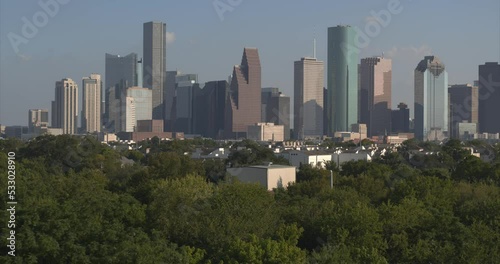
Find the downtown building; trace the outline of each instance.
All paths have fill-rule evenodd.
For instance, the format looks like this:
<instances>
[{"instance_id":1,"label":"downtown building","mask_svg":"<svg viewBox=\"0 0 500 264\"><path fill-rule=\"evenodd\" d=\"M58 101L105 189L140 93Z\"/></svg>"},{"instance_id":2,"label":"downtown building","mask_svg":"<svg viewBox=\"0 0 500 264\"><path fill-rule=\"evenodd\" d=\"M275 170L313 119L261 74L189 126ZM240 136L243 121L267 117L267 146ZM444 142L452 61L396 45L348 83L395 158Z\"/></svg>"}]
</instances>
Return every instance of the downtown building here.
<instances>
[{"instance_id":1,"label":"downtown building","mask_svg":"<svg viewBox=\"0 0 500 264\"><path fill-rule=\"evenodd\" d=\"M171 104L165 104L166 109L165 114L165 131L182 132L186 134L193 134L193 113L195 94L199 89L198 78L197 74L183 74L179 71L167 71L167 77L166 90L172 91L174 96Z\"/></svg>"},{"instance_id":2,"label":"downtown building","mask_svg":"<svg viewBox=\"0 0 500 264\"><path fill-rule=\"evenodd\" d=\"M400 102L397 110L392 110L391 113L391 132L396 134L401 133L409 133L410 131L410 111L407 104Z\"/></svg>"},{"instance_id":3,"label":"downtown building","mask_svg":"<svg viewBox=\"0 0 500 264\"><path fill-rule=\"evenodd\" d=\"M463 84L459 85L452 85L448 87L449 105L449 136L453 138L461 138L462 134L459 128L466 126L472 127L473 125L474 129L468 129L468 134L473 134L477 133L478 115L478 87L467 84ZM467 123L469 125L464 125L463 123Z\"/></svg>"},{"instance_id":4,"label":"downtown building","mask_svg":"<svg viewBox=\"0 0 500 264\"><path fill-rule=\"evenodd\" d=\"M45 128L49 127L49 114L48 110L44 109L29 109L28 114L28 133L35 133L36 128Z\"/></svg>"},{"instance_id":5,"label":"downtown building","mask_svg":"<svg viewBox=\"0 0 500 264\"><path fill-rule=\"evenodd\" d=\"M426 56L417 66L414 72L414 80L415 122L415 137L420 140L429 141L441 141L448 136L448 75L445 69L445 65L435 56Z\"/></svg>"},{"instance_id":6,"label":"downtown building","mask_svg":"<svg viewBox=\"0 0 500 264\"><path fill-rule=\"evenodd\" d=\"M193 118L193 133L200 135L203 137L215 139L224 139L225 119L227 98L227 94L229 90L229 83L223 79L219 81L211 81L206 83L202 89L194 89Z\"/></svg>"},{"instance_id":7,"label":"downtown building","mask_svg":"<svg viewBox=\"0 0 500 264\"><path fill-rule=\"evenodd\" d=\"M328 95L326 112L328 117L328 136L332 136L337 132L351 131L352 124L358 124L358 54L359 50L355 46L357 33L351 26L345 25L341 25L328 28L328 64L327 75Z\"/></svg>"},{"instance_id":8,"label":"downtown building","mask_svg":"<svg viewBox=\"0 0 500 264\"><path fill-rule=\"evenodd\" d=\"M61 128L63 134L77 134L78 112L78 88L77 84L73 80L69 78L65 78L60 81L57 81L55 87L55 99L52 103L52 128Z\"/></svg>"},{"instance_id":9,"label":"downtown building","mask_svg":"<svg viewBox=\"0 0 500 264\"><path fill-rule=\"evenodd\" d=\"M478 106L478 115L479 129L481 133L486 133L493 134L500 133L500 120L499 116L500 110L500 64L497 62L487 62L483 65L479 65L479 83L478 97L479 101Z\"/></svg>"},{"instance_id":10,"label":"downtown building","mask_svg":"<svg viewBox=\"0 0 500 264\"><path fill-rule=\"evenodd\" d=\"M142 70L142 63L138 59L136 53L131 53L125 56L116 55L105 53L105 88L104 86L105 93L105 100L103 112L103 125L105 130L109 132L117 132L120 130L116 130L119 126L114 124L119 122L120 116L119 117L121 101L120 100L120 95L124 92L121 90L135 86L141 86L142 80L141 72Z\"/></svg>"},{"instance_id":11,"label":"downtown building","mask_svg":"<svg viewBox=\"0 0 500 264\"><path fill-rule=\"evenodd\" d=\"M148 120L152 120L152 92L150 89L139 87L128 87L121 95L120 103L121 103L120 107L119 132L133 132L137 131L139 121Z\"/></svg>"},{"instance_id":12,"label":"downtown building","mask_svg":"<svg viewBox=\"0 0 500 264\"><path fill-rule=\"evenodd\" d=\"M284 128L284 140L290 140L290 97L286 96L278 90L280 88L270 87L268 88L263 88L261 93L262 103L261 107L262 111L261 118L262 116L262 122L267 123L271 123L277 125L282 125Z\"/></svg>"},{"instance_id":13,"label":"downtown building","mask_svg":"<svg viewBox=\"0 0 500 264\"><path fill-rule=\"evenodd\" d=\"M166 24L162 22L148 22L143 24L143 86L152 90L152 118L156 120L164 120L165 111L165 107L164 103L169 106L172 104L174 95L172 91L165 91L166 79Z\"/></svg>"},{"instance_id":14,"label":"downtown building","mask_svg":"<svg viewBox=\"0 0 500 264\"><path fill-rule=\"evenodd\" d=\"M90 77L84 77L82 81L82 109L81 122L82 132L89 133L100 132L102 124L101 119L102 114L101 109L102 86L101 75L97 74L91 74Z\"/></svg>"},{"instance_id":15,"label":"downtown building","mask_svg":"<svg viewBox=\"0 0 500 264\"><path fill-rule=\"evenodd\" d=\"M253 125L260 122L261 118L261 66L257 48L244 48L241 64L234 67L226 104L225 127L224 132L226 138L231 139L246 138L247 134L248 126Z\"/></svg>"},{"instance_id":16,"label":"downtown building","mask_svg":"<svg viewBox=\"0 0 500 264\"><path fill-rule=\"evenodd\" d=\"M324 63L314 58L306 57L294 62L294 128L295 138L300 140L308 138L315 138L323 136L324 128L324 104Z\"/></svg>"},{"instance_id":17,"label":"downtown building","mask_svg":"<svg viewBox=\"0 0 500 264\"><path fill-rule=\"evenodd\" d=\"M367 125L368 133L368 137L384 135L391 132L391 105L392 83L392 61L393 60L381 57L374 57L370 58L363 58L359 67L359 78L360 82L359 99L359 122Z\"/></svg>"}]
</instances>

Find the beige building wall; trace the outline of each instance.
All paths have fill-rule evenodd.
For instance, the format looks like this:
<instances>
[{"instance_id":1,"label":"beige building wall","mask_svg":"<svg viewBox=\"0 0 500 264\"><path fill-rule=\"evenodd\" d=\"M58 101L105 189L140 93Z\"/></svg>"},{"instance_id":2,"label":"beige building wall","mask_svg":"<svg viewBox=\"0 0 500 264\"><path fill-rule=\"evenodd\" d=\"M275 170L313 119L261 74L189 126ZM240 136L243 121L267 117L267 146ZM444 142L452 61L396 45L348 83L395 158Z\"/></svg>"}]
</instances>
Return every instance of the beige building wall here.
<instances>
[{"instance_id":1,"label":"beige building wall","mask_svg":"<svg viewBox=\"0 0 500 264\"><path fill-rule=\"evenodd\" d=\"M78 87L76 83L70 78L66 78L56 82L55 96L55 100L53 106L54 115L53 116L55 119L55 128L62 128L64 134L77 134L78 100Z\"/></svg>"},{"instance_id":2,"label":"beige building wall","mask_svg":"<svg viewBox=\"0 0 500 264\"><path fill-rule=\"evenodd\" d=\"M82 109L82 130L88 133L99 132L101 131L101 96L102 82L100 74L91 74L90 77L83 78L82 84L83 88Z\"/></svg>"},{"instance_id":3,"label":"beige building wall","mask_svg":"<svg viewBox=\"0 0 500 264\"><path fill-rule=\"evenodd\" d=\"M290 184L296 181L296 168L292 166L271 165L269 166L256 166L240 168L228 168L228 173L236 177L240 181L246 183L257 183L263 186L270 191L276 188L281 187L285 188Z\"/></svg>"},{"instance_id":4,"label":"beige building wall","mask_svg":"<svg viewBox=\"0 0 500 264\"><path fill-rule=\"evenodd\" d=\"M284 126L282 125L276 125L272 123L258 123L256 124L248 127L248 139L250 139L258 141L284 141Z\"/></svg>"},{"instance_id":5,"label":"beige building wall","mask_svg":"<svg viewBox=\"0 0 500 264\"><path fill-rule=\"evenodd\" d=\"M299 61L294 61L294 129L297 139L303 139L307 137L315 137L323 135L323 117L324 101L323 97L324 93L324 63L314 58L303 58Z\"/></svg>"}]
</instances>

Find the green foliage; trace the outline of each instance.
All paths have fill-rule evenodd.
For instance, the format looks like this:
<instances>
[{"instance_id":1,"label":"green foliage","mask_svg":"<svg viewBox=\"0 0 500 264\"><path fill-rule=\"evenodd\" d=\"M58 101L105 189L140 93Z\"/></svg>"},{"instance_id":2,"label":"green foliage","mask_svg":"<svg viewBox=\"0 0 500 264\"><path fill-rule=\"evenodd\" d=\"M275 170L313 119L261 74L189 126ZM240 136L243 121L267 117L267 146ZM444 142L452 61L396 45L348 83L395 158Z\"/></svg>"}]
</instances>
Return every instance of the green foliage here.
<instances>
[{"instance_id":1,"label":"green foliage","mask_svg":"<svg viewBox=\"0 0 500 264\"><path fill-rule=\"evenodd\" d=\"M339 173L334 163L327 164L327 170L304 165L298 169L297 182L271 192L256 184L245 184L226 177L224 160L192 160L185 152L201 146L216 146L216 142L205 139L165 141L154 139L140 143L142 149L151 148L153 152L129 151L118 152L95 141L92 137L44 136L26 143L13 140L0 141L0 171L7 171L7 151L16 150L16 255L15 263L498 263L500 253L500 161L487 163L464 152L460 142L449 140L444 146L412 140L406 141L397 152L390 152L370 162L358 161L345 163ZM256 164L266 161L276 161L271 150L251 141L234 143L230 162L235 165ZM7 233L6 196L0 197L0 222L2 235ZM422 152L410 159L410 152L419 149L435 152L431 156ZM120 163L123 155L135 161L131 166ZM495 154L500 147L484 145L479 146ZM12 259L3 254L0 258L0 263L9 263ZM7 180L1 180L0 189L7 190ZM333 189L331 185L330 169L333 170ZM237 146L245 149L236 152Z\"/></svg>"}]
</instances>

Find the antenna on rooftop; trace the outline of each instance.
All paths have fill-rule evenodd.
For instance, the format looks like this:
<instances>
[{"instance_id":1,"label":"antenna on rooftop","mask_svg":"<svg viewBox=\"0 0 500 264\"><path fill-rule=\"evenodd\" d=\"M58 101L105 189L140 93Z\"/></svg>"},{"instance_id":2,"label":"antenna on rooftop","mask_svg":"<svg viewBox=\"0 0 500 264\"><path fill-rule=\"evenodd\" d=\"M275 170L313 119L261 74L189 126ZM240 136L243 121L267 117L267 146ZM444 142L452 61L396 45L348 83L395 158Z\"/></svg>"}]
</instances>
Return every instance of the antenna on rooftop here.
<instances>
[{"instance_id":1,"label":"antenna on rooftop","mask_svg":"<svg viewBox=\"0 0 500 264\"><path fill-rule=\"evenodd\" d=\"M313 37L313 58L316 58L316 39L315 34L315 30L314 28Z\"/></svg>"}]
</instances>

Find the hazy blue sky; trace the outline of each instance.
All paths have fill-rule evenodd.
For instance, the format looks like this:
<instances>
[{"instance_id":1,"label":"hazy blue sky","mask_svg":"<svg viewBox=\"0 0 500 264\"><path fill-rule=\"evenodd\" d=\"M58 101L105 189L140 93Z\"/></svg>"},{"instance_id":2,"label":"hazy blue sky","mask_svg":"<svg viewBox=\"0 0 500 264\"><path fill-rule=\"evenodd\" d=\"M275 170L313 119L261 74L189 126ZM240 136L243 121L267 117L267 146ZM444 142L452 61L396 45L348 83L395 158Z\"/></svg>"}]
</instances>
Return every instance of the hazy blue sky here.
<instances>
[{"instance_id":1,"label":"hazy blue sky","mask_svg":"<svg viewBox=\"0 0 500 264\"><path fill-rule=\"evenodd\" d=\"M82 77L95 73L104 74L104 53L125 55L131 52L142 54L142 23L154 20L166 22L170 38L167 50L167 69L198 74L200 82L225 79L231 74L233 65L240 63L243 47L259 47L262 69L262 86L278 86L288 95L293 96L293 61L312 54L313 36L317 38L317 58L326 62L327 27L350 23L364 31L366 24L373 20L371 11L387 10L388 0L339 1L323 0L310 1L286 0L219 0L220 3L239 3L230 11L224 13L222 21L213 5L215 1L173 0L143 1L121 0L58 0L69 3L59 5L59 10L43 25L42 8L37 1L0 0L0 124L5 125L27 125L28 108L50 108L50 103L53 99L55 82L66 77L74 79L80 87ZM418 62L426 55L435 55L441 58L447 68L450 83L470 83L477 79L479 63L499 60L500 16L500 0L463 0L421 1L401 0L402 11L392 16L389 24L376 36L370 39L369 45L361 51L360 58L382 54L393 59L393 106L402 101L407 102L413 109L413 71ZM27 43L19 44L17 54L8 36L16 34L22 37L23 17L32 22L34 15L40 18L38 32L26 38Z\"/></svg>"}]
</instances>

